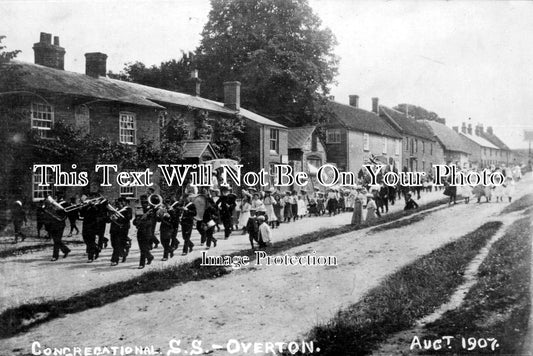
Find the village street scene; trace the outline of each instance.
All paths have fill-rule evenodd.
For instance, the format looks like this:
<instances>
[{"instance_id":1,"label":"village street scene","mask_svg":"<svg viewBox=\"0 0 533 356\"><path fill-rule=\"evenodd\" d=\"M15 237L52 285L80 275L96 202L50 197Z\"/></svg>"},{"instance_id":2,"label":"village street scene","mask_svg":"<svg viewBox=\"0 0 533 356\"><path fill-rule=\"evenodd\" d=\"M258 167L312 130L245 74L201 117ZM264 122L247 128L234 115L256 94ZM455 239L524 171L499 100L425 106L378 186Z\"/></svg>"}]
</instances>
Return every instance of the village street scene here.
<instances>
[{"instance_id":1,"label":"village street scene","mask_svg":"<svg viewBox=\"0 0 533 356\"><path fill-rule=\"evenodd\" d=\"M532 265L533 225L532 120L528 117L533 100L531 57L533 46L523 41L533 28L531 3L504 1L497 3L429 3L302 0L240 0L100 2L44 1L0 3L0 16L8 20L0 29L0 324L0 355L403 355L466 354L533 355ZM22 20L31 11L45 16Z\"/></svg>"}]
</instances>

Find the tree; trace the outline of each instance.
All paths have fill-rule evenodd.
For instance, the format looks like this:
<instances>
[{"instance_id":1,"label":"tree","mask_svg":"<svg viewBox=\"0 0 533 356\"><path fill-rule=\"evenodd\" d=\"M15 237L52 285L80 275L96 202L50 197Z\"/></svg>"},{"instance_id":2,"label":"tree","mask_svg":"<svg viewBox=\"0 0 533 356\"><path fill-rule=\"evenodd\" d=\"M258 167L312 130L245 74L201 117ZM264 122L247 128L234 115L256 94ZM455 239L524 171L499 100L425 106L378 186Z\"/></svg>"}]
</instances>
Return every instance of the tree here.
<instances>
[{"instance_id":1,"label":"tree","mask_svg":"<svg viewBox=\"0 0 533 356\"><path fill-rule=\"evenodd\" d=\"M422 107L410 104L403 103L396 106L393 108L396 110L409 115L409 116L413 117L417 120L424 120L437 121L439 122L443 120L437 113L428 110Z\"/></svg>"},{"instance_id":2,"label":"tree","mask_svg":"<svg viewBox=\"0 0 533 356\"><path fill-rule=\"evenodd\" d=\"M216 100L222 100L222 82L232 80L241 81L241 99L242 105L268 116L285 118L297 124L322 121L326 97L329 92L329 87L337 73L338 58L333 53L333 48L336 44L336 40L330 29L321 29L321 21L314 13L306 0L212 0L208 21L203 30L201 44L196 53L196 59L204 85L203 94Z\"/></svg>"},{"instance_id":3,"label":"tree","mask_svg":"<svg viewBox=\"0 0 533 356\"><path fill-rule=\"evenodd\" d=\"M194 69L193 61L194 57L191 52L187 53L183 52L182 57L178 60L174 59L166 62L162 62L159 66L154 66L148 67L141 62L127 63L122 71L117 74L109 71L108 75L113 78L159 88L181 92L188 92L188 80L190 77L190 72Z\"/></svg>"}]
</instances>

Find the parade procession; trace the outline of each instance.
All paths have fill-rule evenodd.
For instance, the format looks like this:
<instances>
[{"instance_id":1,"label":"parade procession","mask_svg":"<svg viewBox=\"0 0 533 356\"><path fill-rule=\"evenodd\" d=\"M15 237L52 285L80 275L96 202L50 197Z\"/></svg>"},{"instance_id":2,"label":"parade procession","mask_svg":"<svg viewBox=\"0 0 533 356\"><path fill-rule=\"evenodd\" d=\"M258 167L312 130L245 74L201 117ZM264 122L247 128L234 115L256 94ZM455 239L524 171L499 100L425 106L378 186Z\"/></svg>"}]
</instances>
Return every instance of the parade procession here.
<instances>
[{"instance_id":1,"label":"parade procession","mask_svg":"<svg viewBox=\"0 0 533 356\"><path fill-rule=\"evenodd\" d=\"M494 2L406 2L337 0L244 0L146 1L37 0L0 2L0 340L0 356L191 355L448 355L469 354L533 355L533 127L530 114L533 110L533 44L526 35L533 32L533 3L510 0Z\"/></svg>"}]
</instances>

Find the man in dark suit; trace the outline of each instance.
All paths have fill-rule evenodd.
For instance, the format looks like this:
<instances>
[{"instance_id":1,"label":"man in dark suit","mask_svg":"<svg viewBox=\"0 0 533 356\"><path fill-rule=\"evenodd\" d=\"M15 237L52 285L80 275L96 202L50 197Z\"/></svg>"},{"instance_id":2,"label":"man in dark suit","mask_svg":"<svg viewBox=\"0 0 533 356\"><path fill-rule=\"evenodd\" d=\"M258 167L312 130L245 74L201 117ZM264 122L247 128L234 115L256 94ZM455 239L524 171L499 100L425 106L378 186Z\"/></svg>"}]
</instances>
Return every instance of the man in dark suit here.
<instances>
[{"instance_id":1,"label":"man in dark suit","mask_svg":"<svg viewBox=\"0 0 533 356\"><path fill-rule=\"evenodd\" d=\"M117 216L112 219L110 228L111 244L113 248L113 251L111 259L111 266L115 266L119 263L119 258L122 257L122 262L125 262L129 249L127 247L129 243L129 239L128 234L132 217L132 210L128 205L128 201L122 197L117 200L117 209L123 217Z\"/></svg>"},{"instance_id":2,"label":"man in dark suit","mask_svg":"<svg viewBox=\"0 0 533 356\"><path fill-rule=\"evenodd\" d=\"M220 217L224 226L225 239L228 239L232 231L232 218L233 212L236 206L236 197L230 193L227 187L222 187L221 192L222 194L216 203L217 206L220 212Z\"/></svg>"}]
</instances>

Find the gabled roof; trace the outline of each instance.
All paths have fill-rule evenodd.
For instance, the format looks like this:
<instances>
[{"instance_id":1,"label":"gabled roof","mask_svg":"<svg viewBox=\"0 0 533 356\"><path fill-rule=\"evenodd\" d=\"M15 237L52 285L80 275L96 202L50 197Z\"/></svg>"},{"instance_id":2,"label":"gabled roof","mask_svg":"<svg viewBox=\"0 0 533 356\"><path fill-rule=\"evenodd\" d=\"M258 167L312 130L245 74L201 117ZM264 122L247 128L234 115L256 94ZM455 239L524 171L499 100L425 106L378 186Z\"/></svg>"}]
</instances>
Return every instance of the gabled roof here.
<instances>
[{"instance_id":1,"label":"gabled roof","mask_svg":"<svg viewBox=\"0 0 533 356\"><path fill-rule=\"evenodd\" d=\"M11 61L7 64L19 67L22 74L20 77L22 86L21 90L26 89L65 94L82 97L104 100L157 108L163 108L163 106L149 100L135 92L127 90L108 78L95 78L83 74L61 70L39 65L16 61Z\"/></svg>"},{"instance_id":2,"label":"gabled roof","mask_svg":"<svg viewBox=\"0 0 533 356\"><path fill-rule=\"evenodd\" d=\"M155 108L164 109L170 105L186 106L229 115L240 115L245 118L260 124L283 128L284 126L251 111L242 108L238 111L229 109L222 103L199 97L186 94L104 77L95 78L85 74L56 69L40 65L12 60L7 65L19 66L21 71L22 89L35 90L50 92L96 99L104 101L112 101Z\"/></svg>"},{"instance_id":3,"label":"gabled roof","mask_svg":"<svg viewBox=\"0 0 533 356\"><path fill-rule=\"evenodd\" d=\"M497 136L486 131L481 132L481 136L491 143L503 150L510 150L510 148L500 139Z\"/></svg>"},{"instance_id":4,"label":"gabled roof","mask_svg":"<svg viewBox=\"0 0 533 356\"><path fill-rule=\"evenodd\" d=\"M434 136L427 126L422 125L413 118L408 118L405 114L393 109L380 105L380 114L385 115L387 119L391 121L394 128L399 127L401 133L417 137L428 140L434 140Z\"/></svg>"},{"instance_id":5,"label":"gabled roof","mask_svg":"<svg viewBox=\"0 0 533 356\"><path fill-rule=\"evenodd\" d=\"M371 133L396 138L402 138L402 136L382 118L375 113L358 108L333 101L329 101L328 104L330 108L339 122L348 129L358 131Z\"/></svg>"},{"instance_id":6,"label":"gabled roof","mask_svg":"<svg viewBox=\"0 0 533 356\"><path fill-rule=\"evenodd\" d=\"M202 156L206 150L209 151L212 157L217 158L217 156L214 150L211 145L209 140L190 140L184 142L183 149L183 158L198 158Z\"/></svg>"},{"instance_id":7,"label":"gabled roof","mask_svg":"<svg viewBox=\"0 0 533 356\"><path fill-rule=\"evenodd\" d=\"M258 114L246 109L242 108L241 108L239 112L237 113L244 117L260 124L267 125L280 128L286 128L286 126L280 124L272 120L266 118ZM223 103L218 103L221 104L223 107Z\"/></svg>"},{"instance_id":8,"label":"gabled roof","mask_svg":"<svg viewBox=\"0 0 533 356\"><path fill-rule=\"evenodd\" d=\"M316 128L316 126L305 126L303 127L299 127L289 128L288 133L288 149L298 149L303 147L307 141L312 135Z\"/></svg>"},{"instance_id":9,"label":"gabled roof","mask_svg":"<svg viewBox=\"0 0 533 356\"><path fill-rule=\"evenodd\" d=\"M447 151L454 151L466 153L469 153L470 151L468 147L459 133L445 125L434 121L427 120L423 120L422 124L426 125L433 133L437 139Z\"/></svg>"},{"instance_id":10,"label":"gabled roof","mask_svg":"<svg viewBox=\"0 0 533 356\"><path fill-rule=\"evenodd\" d=\"M480 136L470 134L461 132L460 134L472 141L480 146L493 149L499 149L499 148Z\"/></svg>"},{"instance_id":11,"label":"gabled roof","mask_svg":"<svg viewBox=\"0 0 533 356\"><path fill-rule=\"evenodd\" d=\"M159 103L163 105L167 104L183 106L188 106L200 109L227 114L235 114L235 111L227 108L222 104L203 98L186 94L148 86L130 82L107 78L100 78L102 79L106 79L123 88L128 91L136 93L136 94L144 97L149 100Z\"/></svg>"}]
</instances>

